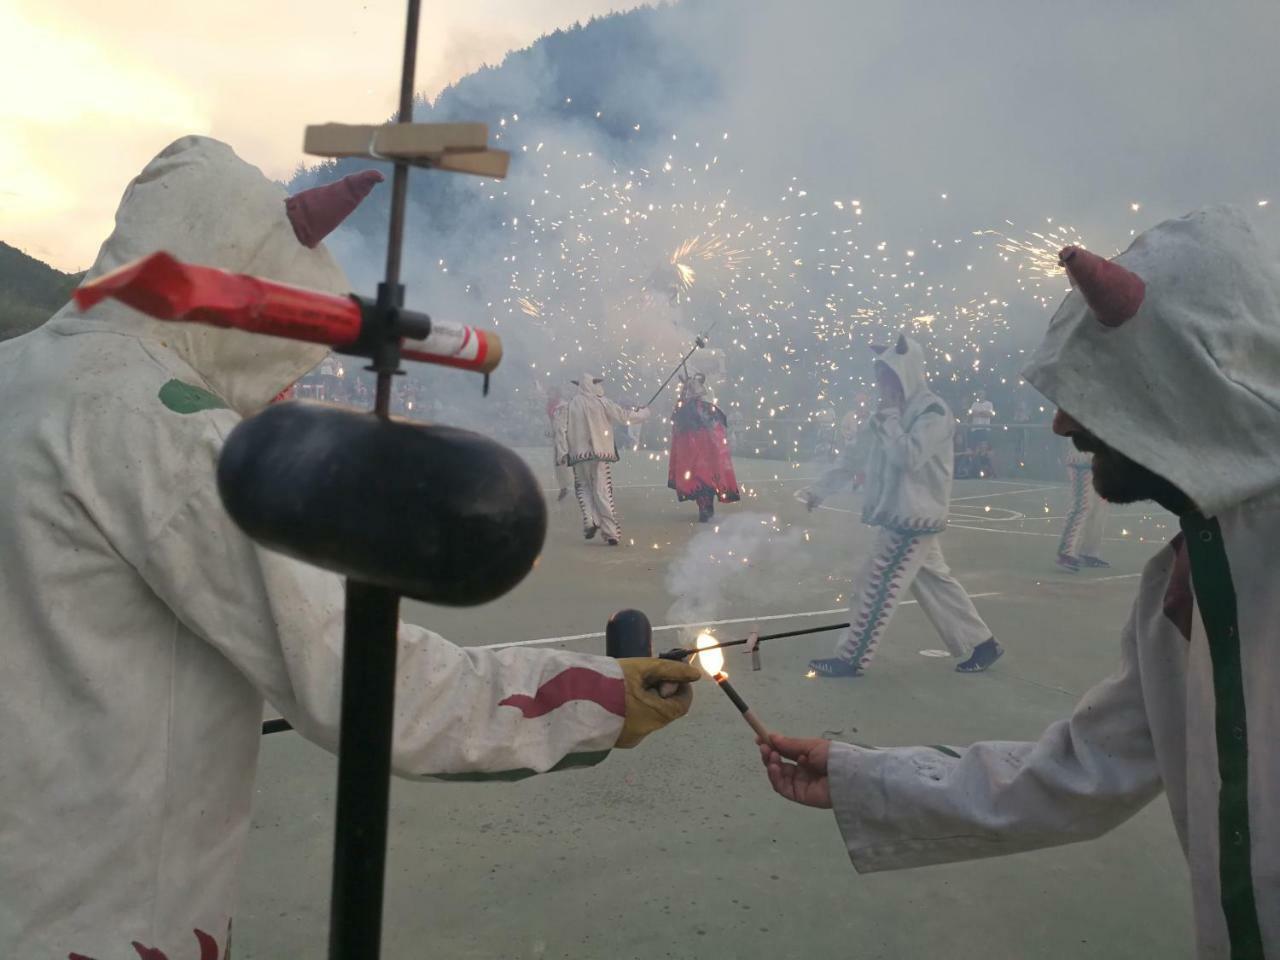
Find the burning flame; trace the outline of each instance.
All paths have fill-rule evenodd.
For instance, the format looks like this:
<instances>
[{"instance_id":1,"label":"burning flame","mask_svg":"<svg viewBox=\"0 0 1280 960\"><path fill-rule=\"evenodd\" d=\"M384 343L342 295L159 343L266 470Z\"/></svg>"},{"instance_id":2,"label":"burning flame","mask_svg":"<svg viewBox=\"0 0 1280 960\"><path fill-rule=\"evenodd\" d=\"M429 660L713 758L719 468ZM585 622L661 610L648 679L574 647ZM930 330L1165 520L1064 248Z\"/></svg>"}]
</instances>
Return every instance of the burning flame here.
<instances>
[{"instance_id":1,"label":"burning flame","mask_svg":"<svg viewBox=\"0 0 1280 960\"><path fill-rule=\"evenodd\" d=\"M717 642L715 637L706 631L697 635L696 646L701 652L697 655L700 666L711 676L717 676L723 672L724 658L722 650L718 648L706 649L714 646Z\"/></svg>"}]
</instances>

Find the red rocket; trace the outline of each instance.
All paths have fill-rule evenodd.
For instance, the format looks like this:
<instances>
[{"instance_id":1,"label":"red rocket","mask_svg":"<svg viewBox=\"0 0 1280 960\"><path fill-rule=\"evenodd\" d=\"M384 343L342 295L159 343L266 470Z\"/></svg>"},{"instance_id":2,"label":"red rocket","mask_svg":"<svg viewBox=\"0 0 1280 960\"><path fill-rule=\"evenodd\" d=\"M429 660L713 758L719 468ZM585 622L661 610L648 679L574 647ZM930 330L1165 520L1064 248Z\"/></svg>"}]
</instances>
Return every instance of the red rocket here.
<instances>
[{"instance_id":1,"label":"red rocket","mask_svg":"<svg viewBox=\"0 0 1280 960\"><path fill-rule=\"evenodd\" d=\"M79 287L73 297L82 311L109 297L159 320L198 323L327 345L339 352L350 352L360 339L364 325L364 309L356 298L331 295L210 267L183 263L163 251L134 261ZM447 365L487 374L499 364L502 354L501 340L496 334L468 326L437 321L403 311L409 327L422 333L421 337L407 336L401 353L405 359ZM313 248L346 217L382 177L375 171L369 171L289 197L286 206L298 241Z\"/></svg>"}]
</instances>

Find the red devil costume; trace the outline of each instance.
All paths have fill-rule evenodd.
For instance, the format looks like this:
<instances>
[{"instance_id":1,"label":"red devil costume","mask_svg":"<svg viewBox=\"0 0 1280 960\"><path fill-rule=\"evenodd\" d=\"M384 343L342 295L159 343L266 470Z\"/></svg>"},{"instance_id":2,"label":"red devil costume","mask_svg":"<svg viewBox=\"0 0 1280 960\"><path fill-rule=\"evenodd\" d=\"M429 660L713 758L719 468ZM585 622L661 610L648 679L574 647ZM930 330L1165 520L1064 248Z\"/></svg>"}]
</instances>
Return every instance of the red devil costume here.
<instances>
[{"instance_id":1,"label":"red devil costume","mask_svg":"<svg viewBox=\"0 0 1280 960\"><path fill-rule=\"evenodd\" d=\"M696 373L681 380L681 395L672 416L672 436L669 464L668 486L676 492L679 501L695 500L699 509L699 522L708 522L713 517L716 498L723 502L737 502L740 498L726 432L727 418L709 397L703 373Z\"/></svg>"}]
</instances>

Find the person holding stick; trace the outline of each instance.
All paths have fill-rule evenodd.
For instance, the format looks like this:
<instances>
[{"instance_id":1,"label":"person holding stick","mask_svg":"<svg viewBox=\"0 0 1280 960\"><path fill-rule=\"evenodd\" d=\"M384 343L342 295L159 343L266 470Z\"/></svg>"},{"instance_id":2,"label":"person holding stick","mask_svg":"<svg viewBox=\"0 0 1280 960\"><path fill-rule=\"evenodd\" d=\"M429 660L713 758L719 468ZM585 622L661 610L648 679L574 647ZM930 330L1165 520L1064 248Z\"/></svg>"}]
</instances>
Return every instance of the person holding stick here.
<instances>
[{"instance_id":1,"label":"person holding stick","mask_svg":"<svg viewBox=\"0 0 1280 960\"><path fill-rule=\"evenodd\" d=\"M740 495L726 433L727 418L707 389L705 374L694 372L680 378L680 392L671 418L672 433L669 457L668 487L675 491L679 502L694 500L698 507L698 521L707 524L714 515L716 500L725 503L739 502Z\"/></svg>"},{"instance_id":2,"label":"person holding stick","mask_svg":"<svg viewBox=\"0 0 1280 960\"><path fill-rule=\"evenodd\" d=\"M1119 670L1085 694L1069 718L1052 724L1037 741L873 750L824 740L772 736L759 749L774 791L798 804L833 809L854 867L864 873L1009 854L1095 838L1126 821L1164 791L1189 865L1199 959L1280 957L1280 765L1275 762L1280 730L1280 596L1273 558L1280 531L1280 393L1274 375L1280 368L1280 261L1257 238L1239 210L1218 206L1154 226L1111 262L1072 246L1060 255L1073 284L1024 376L1058 407L1053 429L1091 456L1094 488L1113 504L1152 500L1177 515L1180 532L1147 563L1128 623L1121 631Z\"/></svg>"}]
</instances>

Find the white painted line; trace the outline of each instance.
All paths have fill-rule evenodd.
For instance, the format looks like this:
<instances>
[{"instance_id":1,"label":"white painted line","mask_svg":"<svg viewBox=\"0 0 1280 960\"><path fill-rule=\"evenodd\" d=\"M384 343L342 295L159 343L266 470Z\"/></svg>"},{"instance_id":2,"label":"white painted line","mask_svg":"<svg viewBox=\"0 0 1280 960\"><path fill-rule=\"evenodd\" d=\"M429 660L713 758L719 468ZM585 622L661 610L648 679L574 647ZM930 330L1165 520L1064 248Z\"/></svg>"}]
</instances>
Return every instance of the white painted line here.
<instances>
[{"instance_id":1,"label":"white painted line","mask_svg":"<svg viewBox=\"0 0 1280 960\"><path fill-rule=\"evenodd\" d=\"M960 529L1006 535L1022 535L1053 538L1060 538L1060 533L1047 533L1032 531L1001 529L992 527L976 526L954 522L948 522L948 529ZM1167 540L1154 538L1139 539L1135 537L1123 538L1114 538L1106 537L1103 541L1117 543L1134 543L1158 545L1164 544Z\"/></svg>"},{"instance_id":2,"label":"white painted line","mask_svg":"<svg viewBox=\"0 0 1280 960\"><path fill-rule=\"evenodd\" d=\"M805 477L796 477L774 478L759 480L739 480L739 486L745 488L755 485L770 483L785 483L795 481L801 481L805 482L817 479L817 477L807 476ZM614 484L614 489L626 489L669 488L666 482L660 483L626 484ZM555 486L545 486L540 489L545 493L558 493L559 488Z\"/></svg>"},{"instance_id":3,"label":"white painted line","mask_svg":"<svg viewBox=\"0 0 1280 960\"><path fill-rule=\"evenodd\" d=\"M661 625L652 627L653 632L671 630L698 628L733 624L765 622L805 617L844 614L848 613L847 606L833 609L706 621L690 623ZM603 638L606 634L601 631L590 633L472 646L465 649L496 649L512 647L553 644L589 639ZM1000 592L970 593L970 599L977 599L1001 596ZM915 605L918 601L912 600L902 601L899 605Z\"/></svg>"},{"instance_id":4,"label":"white painted line","mask_svg":"<svg viewBox=\"0 0 1280 960\"><path fill-rule=\"evenodd\" d=\"M965 501L988 499L994 497L1015 495L1020 494L1055 489L1059 489L1059 484L1054 486L1028 487L1014 490L952 498L950 502L953 503Z\"/></svg>"}]
</instances>

